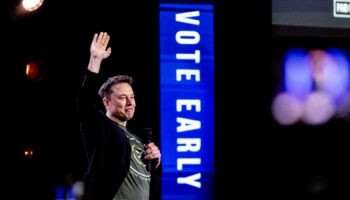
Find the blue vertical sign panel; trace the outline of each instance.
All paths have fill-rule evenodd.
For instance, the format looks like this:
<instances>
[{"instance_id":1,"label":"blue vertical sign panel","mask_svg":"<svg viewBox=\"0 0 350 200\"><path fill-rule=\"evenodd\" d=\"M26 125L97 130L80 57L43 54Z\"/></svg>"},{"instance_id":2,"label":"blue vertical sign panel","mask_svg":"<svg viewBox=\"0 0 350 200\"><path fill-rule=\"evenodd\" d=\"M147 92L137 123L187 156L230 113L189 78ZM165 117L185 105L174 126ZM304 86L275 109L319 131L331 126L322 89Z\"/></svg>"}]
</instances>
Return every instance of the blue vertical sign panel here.
<instances>
[{"instance_id":1,"label":"blue vertical sign panel","mask_svg":"<svg viewBox=\"0 0 350 200\"><path fill-rule=\"evenodd\" d=\"M200 200L213 199L214 181L214 42L213 5L209 3L200 4L172 3L160 3L160 25L160 65L161 131L162 166L163 171L162 178L162 199Z\"/></svg>"}]
</instances>

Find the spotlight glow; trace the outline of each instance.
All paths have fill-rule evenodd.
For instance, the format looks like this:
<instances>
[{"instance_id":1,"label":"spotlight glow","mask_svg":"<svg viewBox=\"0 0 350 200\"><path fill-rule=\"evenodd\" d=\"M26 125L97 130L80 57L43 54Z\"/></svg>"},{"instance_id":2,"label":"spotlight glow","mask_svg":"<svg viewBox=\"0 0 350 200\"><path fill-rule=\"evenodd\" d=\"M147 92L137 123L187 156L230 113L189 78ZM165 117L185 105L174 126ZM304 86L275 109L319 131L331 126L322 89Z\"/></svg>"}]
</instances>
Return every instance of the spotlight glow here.
<instances>
[{"instance_id":1,"label":"spotlight glow","mask_svg":"<svg viewBox=\"0 0 350 200\"><path fill-rule=\"evenodd\" d=\"M43 1L44 0L23 0L22 3L23 8L28 11L32 11L36 10L42 5Z\"/></svg>"}]
</instances>

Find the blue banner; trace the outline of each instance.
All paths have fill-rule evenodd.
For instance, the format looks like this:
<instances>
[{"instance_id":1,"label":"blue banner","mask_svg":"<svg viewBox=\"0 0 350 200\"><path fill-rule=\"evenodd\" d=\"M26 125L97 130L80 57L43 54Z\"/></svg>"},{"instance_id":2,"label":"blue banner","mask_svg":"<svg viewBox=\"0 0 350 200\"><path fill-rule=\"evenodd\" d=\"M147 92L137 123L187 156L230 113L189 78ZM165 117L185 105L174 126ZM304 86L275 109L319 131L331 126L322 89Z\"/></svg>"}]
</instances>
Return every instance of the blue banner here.
<instances>
[{"instance_id":1,"label":"blue banner","mask_svg":"<svg viewBox=\"0 0 350 200\"><path fill-rule=\"evenodd\" d=\"M179 4L161 3L159 11L160 41L160 64L161 140L163 174L162 175L162 199L200 200L213 199L214 185L214 66L214 41L213 4L187 4L183 3Z\"/></svg>"}]
</instances>

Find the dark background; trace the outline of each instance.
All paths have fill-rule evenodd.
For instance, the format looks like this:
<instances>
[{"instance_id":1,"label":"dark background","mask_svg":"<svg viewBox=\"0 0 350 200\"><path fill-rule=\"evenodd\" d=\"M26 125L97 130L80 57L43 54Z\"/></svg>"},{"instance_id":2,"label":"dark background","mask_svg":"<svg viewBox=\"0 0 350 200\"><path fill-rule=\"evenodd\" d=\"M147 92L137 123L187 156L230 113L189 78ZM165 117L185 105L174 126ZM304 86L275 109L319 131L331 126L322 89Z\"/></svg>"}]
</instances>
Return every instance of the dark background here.
<instances>
[{"instance_id":1,"label":"dark background","mask_svg":"<svg viewBox=\"0 0 350 200\"><path fill-rule=\"evenodd\" d=\"M128 123L131 129L142 133L144 127L153 127L155 142L159 141L159 107L159 81L158 0L110 1L106 0L92 1L70 1L46 0L38 11L29 15L17 15L15 9L20 0L1 1L1 72L2 137L1 142L4 191L2 195L8 195L15 199L53 199L56 186L79 180L87 165L77 119L75 99L81 72L87 67L89 56L89 49L93 34L102 31L108 32L111 36L112 56L104 61L103 75L127 73L135 77L135 90L138 106L135 118ZM291 182L279 179L279 174L293 176L282 170L293 170L289 166L275 164L290 157L283 142L288 139L274 134L274 125L270 115L270 99L274 90L270 67L271 55L271 15L269 3L254 2L255 5L219 0L214 2L215 16L215 185L214 199L248 199L252 196L273 197L279 194L285 195L283 185ZM25 64L32 59L43 61L46 71L45 77L39 81L28 80L25 74ZM25 148L33 149L33 158L27 158L22 154Z\"/></svg>"},{"instance_id":2,"label":"dark background","mask_svg":"<svg viewBox=\"0 0 350 200\"><path fill-rule=\"evenodd\" d=\"M349 127L349 114L346 119L333 118L326 123L316 126L311 126L300 123L289 126L280 126L271 121L269 128L274 134L272 134L274 142L267 150L270 156L271 165L269 168L272 176L268 176L270 181L270 193L278 198L299 199L297 198L312 199L345 199L350 197L346 189L350 186L349 181L349 141L348 137ZM288 14L289 17L278 19L279 24L272 24L271 41L271 59L269 88L271 88L271 98L280 85L281 70L284 56L287 51L292 48L301 48L307 51L316 49L325 50L329 48L340 48L349 58L350 52L349 40L350 32L349 25L350 23L349 18L334 18L332 14L332 2L328 1L275 1L280 6L272 7L272 14Z\"/></svg>"}]
</instances>

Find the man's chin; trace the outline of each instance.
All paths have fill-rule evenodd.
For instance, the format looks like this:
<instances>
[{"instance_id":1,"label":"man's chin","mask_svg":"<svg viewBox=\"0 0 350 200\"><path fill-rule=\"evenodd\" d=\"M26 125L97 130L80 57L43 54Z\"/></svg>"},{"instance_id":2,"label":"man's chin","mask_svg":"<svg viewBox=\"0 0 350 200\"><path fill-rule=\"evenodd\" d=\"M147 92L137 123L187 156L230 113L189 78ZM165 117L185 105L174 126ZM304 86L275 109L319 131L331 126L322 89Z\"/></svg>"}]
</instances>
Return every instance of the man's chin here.
<instances>
[{"instance_id":1,"label":"man's chin","mask_svg":"<svg viewBox=\"0 0 350 200\"><path fill-rule=\"evenodd\" d=\"M118 119L123 122L125 122L131 119L132 119L133 115L127 115L123 116L119 116Z\"/></svg>"}]
</instances>

